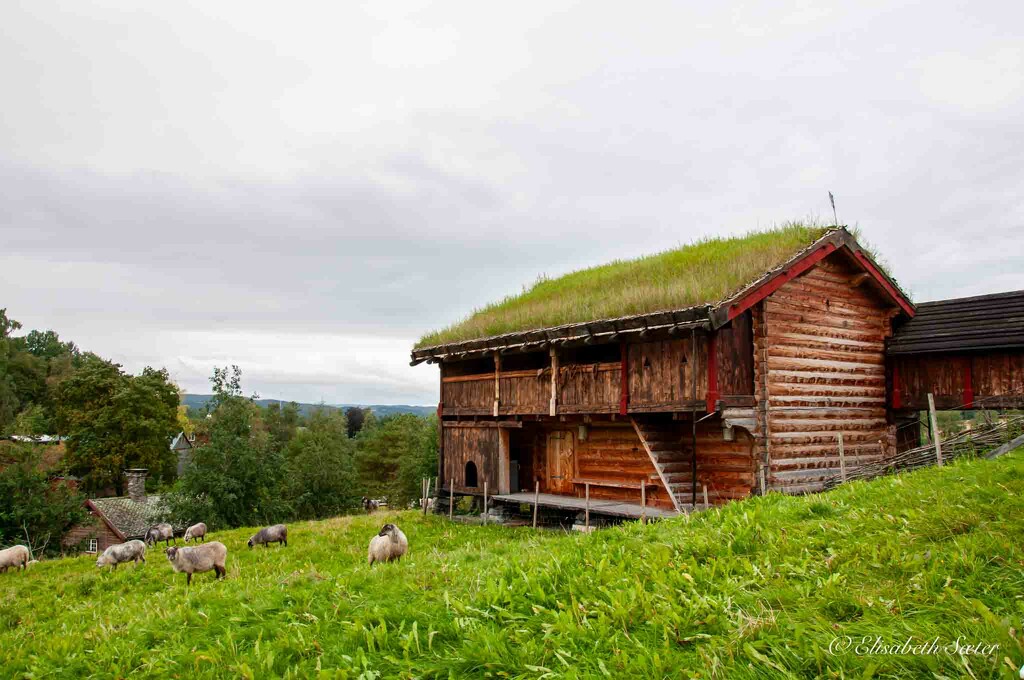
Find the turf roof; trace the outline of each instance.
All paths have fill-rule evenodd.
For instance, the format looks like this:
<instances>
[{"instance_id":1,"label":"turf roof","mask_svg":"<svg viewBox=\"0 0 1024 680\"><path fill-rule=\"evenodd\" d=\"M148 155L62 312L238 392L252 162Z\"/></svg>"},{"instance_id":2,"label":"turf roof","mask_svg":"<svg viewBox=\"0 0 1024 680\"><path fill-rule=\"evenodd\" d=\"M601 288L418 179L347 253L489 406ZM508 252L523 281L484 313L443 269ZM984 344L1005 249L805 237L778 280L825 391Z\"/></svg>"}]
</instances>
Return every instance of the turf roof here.
<instances>
[{"instance_id":1,"label":"turf roof","mask_svg":"<svg viewBox=\"0 0 1024 680\"><path fill-rule=\"evenodd\" d=\"M684 308L723 300L769 270L781 264L828 232L829 227L810 222L791 222L779 227L735 237L704 239L688 245L632 260L619 260L603 265L573 272L554 279L542 278L523 292L476 310L466 318L444 329L424 335L417 344L418 348L572 323Z\"/></svg>"}]
</instances>

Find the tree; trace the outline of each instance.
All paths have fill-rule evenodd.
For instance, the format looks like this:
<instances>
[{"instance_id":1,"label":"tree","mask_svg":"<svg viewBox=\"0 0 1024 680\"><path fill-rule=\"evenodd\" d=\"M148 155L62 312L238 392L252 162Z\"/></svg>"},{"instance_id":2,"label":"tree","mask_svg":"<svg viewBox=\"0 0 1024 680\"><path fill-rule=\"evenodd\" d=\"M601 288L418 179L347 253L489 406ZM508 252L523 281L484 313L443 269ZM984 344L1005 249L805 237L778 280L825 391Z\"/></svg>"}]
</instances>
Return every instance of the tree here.
<instances>
[{"instance_id":1,"label":"tree","mask_svg":"<svg viewBox=\"0 0 1024 680\"><path fill-rule=\"evenodd\" d=\"M347 420L347 430L349 438L354 438L364 427L367 415L372 410L353 406L348 408L345 412L345 416Z\"/></svg>"},{"instance_id":2,"label":"tree","mask_svg":"<svg viewBox=\"0 0 1024 680\"><path fill-rule=\"evenodd\" d=\"M178 394L166 371L147 368L138 377L124 373L119 365L88 355L81 366L58 386L58 401L57 424L60 432L67 436L68 457L72 472L81 477L83 488L91 494L112 486L122 493L122 470L128 467L144 467L150 469L151 477L159 481L172 479L176 469L176 457L169 447L170 440L177 431Z\"/></svg>"},{"instance_id":3,"label":"tree","mask_svg":"<svg viewBox=\"0 0 1024 680\"><path fill-rule=\"evenodd\" d=\"M213 527L229 527L272 523L288 517L289 509L281 494L282 483L286 472L282 452L271 445L271 439L260 419L260 410L253 400L241 396L241 370L235 365L230 369L217 367L211 380L214 392L209 429L210 441L194 451L192 463L167 499L167 513L179 522L201 520Z\"/></svg>"},{"instance_id":4,"label":"tree","mask_svg":"<svg viewBox=\"0 0 1024 680\"><path fill-rule=\"evenodd\" d=\"M336 409L318 409L311 414L307 428L299 432L290 442L286 450L287 468L285 493L297 517L303 519L313 519L339 515L358 507L359 495L353 460L355 444L348 436L345 416Z\"/></svg>"},{"instance_id":5,"label":"tree","mask_svg":"<svg viewBox=\"0 0 1024 680\"><path fill-rule=\"evenodd\" d=\"M272 402L264 409L263 419L274 445L282 449L286 447L295 435L301 421L298 403L293 401L282 407L280 403Z\"/></svg>"},{"instance_id":6,"label":"tree","mask_svg":"<svg viewBox=\"0 0 1024 680\"><path fill-rule=\"evenodd\" d=\"M17 414L20 404L17 394L15 381L10 371L11 358L14 351L10 337L11 332L22 328L20 323L7 317L6 308L2 308L0 312L0 433L6 432Z\"/></svg>"},{"instance_id":7,"label":"tree","mask_svg":"<svg viewBox=\"0 0 1024 680\"><path fill-rule=\"evenodd\" d=\"M386 496L391 504L397 507L408 504L420 497L420 483L423 478L437 473L437 417L424 418L413 414L395 414L378 420L374 419L365 425L357 438L356 464L358 473L366 495Z\"/></svg>"},{"instance_id":8,"label":"tree","mask_svg":"<svg viewBox=\"0 0 1024 680\"><path fill-rule=\"evenodd\" d=\"M33 551L40 551L45 546L49 553L59 551L61 537L72 527L85 519L87 513L83 510L84 496L68 485L51 477L43 465L42 454L35 445L6 446L0 453L0 545L29 542Z\"/></svg>"}]
</instances>

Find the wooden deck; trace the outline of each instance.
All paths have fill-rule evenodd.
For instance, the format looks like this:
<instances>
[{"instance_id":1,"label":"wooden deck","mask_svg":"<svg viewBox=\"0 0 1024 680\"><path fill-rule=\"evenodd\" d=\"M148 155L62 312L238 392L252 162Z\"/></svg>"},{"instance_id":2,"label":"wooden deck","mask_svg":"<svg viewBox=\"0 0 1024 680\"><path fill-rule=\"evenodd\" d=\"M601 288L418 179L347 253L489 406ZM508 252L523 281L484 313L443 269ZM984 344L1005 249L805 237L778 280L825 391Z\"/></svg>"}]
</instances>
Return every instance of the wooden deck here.
<instances>
[{"instance_id":1,"label":"wooden deck","mask_svg":"<svg viewBox=\"0 0 1024 680\"><path fill-rule=\"evenodd\" d=\"M639 504L625 503L618 501L610 500L590 499L590 513L638 519L642 516L644 508ZM581 511L585 510L586 500L582 498L551 494L539 494L538 502L541 507ZM534 505L535 493L525 492L496 495L491 499L500 502ZM673 517L678 515L677 511L648 506L645 511L648 518L666 518Z\"/></svg>"}]
</instances>

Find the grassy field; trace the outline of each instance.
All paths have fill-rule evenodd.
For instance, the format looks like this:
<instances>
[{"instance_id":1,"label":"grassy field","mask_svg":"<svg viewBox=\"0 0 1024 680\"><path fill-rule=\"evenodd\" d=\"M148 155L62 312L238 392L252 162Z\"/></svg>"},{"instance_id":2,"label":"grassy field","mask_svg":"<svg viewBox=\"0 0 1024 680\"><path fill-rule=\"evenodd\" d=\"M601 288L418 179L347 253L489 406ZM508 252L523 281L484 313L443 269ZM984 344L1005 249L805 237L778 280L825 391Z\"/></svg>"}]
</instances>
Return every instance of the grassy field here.
<instances>
[{"instance_id":1,"label":"grassy field","mask_svg":"<svg viewBox=\"0 0 1024 680\"><path fill-rule=\"evenodd\" d=\"M602 319L717 302L788 259L823 235L828 227L812 223L790 223L779 228L751 233L739 237L707 239L660 253L627 261L618 261L570 273L554 279L542 279L521 293L475 311L467 318L445 329L425 335L416 346L421 347L569 323Z\"/></svg>"},{"instance_id":2,"label":"grassy field","mask_svg":"<svg viewBox=\"0 0 1024 680\"><path fill-rule=\"evenodd\" d=\"M229 548L227 580L199 574L189 590L159 552L152 551L147 566L100 573L88 557L43 562L24 573L0 574L0 677L168 676L173 677L665 677L767 678L772 677L1015 677L1024 659L1024 449L997 461L971 461L867 483L854 483L825 495L801 498L768 495L695 516L645 526L629 525L587 535L449 524L445 519L406 513L346 518L292 525L290 547L246 550L246 529L216 534ZM907 641L999 645L988 654L861 654L829 644L877 636L891 646ZM395 519L411 538L411 555L400 563L366 567L364 547L379 525Z\"/></svg>"}]
</instances>

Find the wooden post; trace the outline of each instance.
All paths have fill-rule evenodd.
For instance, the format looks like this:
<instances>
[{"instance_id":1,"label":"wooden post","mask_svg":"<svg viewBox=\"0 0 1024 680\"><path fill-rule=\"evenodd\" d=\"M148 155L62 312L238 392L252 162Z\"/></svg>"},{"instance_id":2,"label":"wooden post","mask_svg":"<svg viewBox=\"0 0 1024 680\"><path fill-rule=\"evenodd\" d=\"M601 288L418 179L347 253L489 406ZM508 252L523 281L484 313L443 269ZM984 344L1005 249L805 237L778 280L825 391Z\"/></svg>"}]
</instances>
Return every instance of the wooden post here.
<instances>
[{"instance_id":1,"label":"wooden post","mask_svg":"<svg viewBox=\"0 0 1024 680\"><path fill-rule=\"evenodd\" d=\"M643 524L647 524L646 503L646 480L641 480L641 499L642 509L641 520Z\"/></svg>"},{"instance_id":2,"label":"wooden post","mask_svg":"<svg viewBox=\"0 0 1024 680\"><path fill-rule=\"evenodd\" d=\"M845 483L847 481L847 477L845 461L844 438L842 432L838 432L838 444L840 468L841 483Z\"/></svg>"},{"instance_id":3,"label":"wooden post","mask_svg":"<svg viewBox=\"0 0 1024 680\"><path fill-rule=\"evenodd\" d=\"M484 481L483 488L484 497L483 510L483 522L486 526L487 522L488 502L488 496L487 483L488 482Z\"/></svg>"},{"instance_id":4,"label":"wooden post","mask_svg":"<svg viewBox=\"0 0 1024 680\"><path fill-rule=\"evenodd\" d=\"M495 352L494 355L495 370L494 383L494 393L493 416L497 418L499 414L500 394L500 379L501 361L500 352Z\"/></svg>"},{"instance_id":5,"label":"wooden post","mask_svg":"<svg viewBox=\"0 0 1024 680\"><path fill-rule=\"evenodd\" d=\"M427 513L427 506L429 501L432 479L431 477L427 477L425 484L425 492L422 504L423 514L425 517Z\"/></svg>"},{"instance_id":6,"label":"wooden post","mask_svg":"<svg viewBox=\"0 0 1024 680\"><path fill-rule=\"evenodd\" d=\"M449 521L453 520L454 493L454 481L450 476L449 481Z\"/></svg>"},{"instance_id":7,"label":"wooden post","mask_svg":"<svg viewBox=\"0 0 1024 680\"><path fill-rule=\"evenodd\" d=\"M942 467L943 463L939 430L937 426L937 419L933 394L928 392L928 403L930 420L930 424L932 432L932 437L935 448L937 466Z\"/></svg>"},{"instance_id":8,"label":"wooden post","mask_svg":"<svg viewBox=\"0 0 1024 680\"><path fill-rule=\"evenodd\" d=\"M585 494L586 498L585 511L585 529L589 532L590 524L590 484L588 481L585 485Z\"/></svg>"},{"instance_id":9,"label":"wooden post","mask_svg":"<svg viewBox=\"0 0 1024 680\"><path fill-rule=\"evenodd\" d=\"M767 491L766 485L766 481L765 468L763 465L760 469L760 481L761 495L765 495Z\"/></svg>"},{"instance_id":10,"label":"wooden post","mask_svg":"<svg viewBox=\"0 0 1024 680\"><path fill-rule=\"evenodd\" d=\"M537 528L537 520L539 501L539 482L535 482L535 499L533 513L533 528Z\"/></svg>"},{"instance_id":11,"label":"wooden post","mask_svg":"<svg viewBox=\"0 0 1024 680\"><path fill-rule=\"evenodd\" d=\"M708 492L706 484L702 485L703 491L703 498L705 510L709 507L709 503Z\"/></svg>"},{"instance_id":12,"label":"wooden post","mask_svg":"<svg viewBox=\"0 0 1024 680\"><path fill-rule=\"evenodd\" d=\"M549 416L553 416L557 415L557 388L559 367L557 351L555 347L550 347L551 371L551 383L549 411Z\"/></svg>"}]
</instances>

